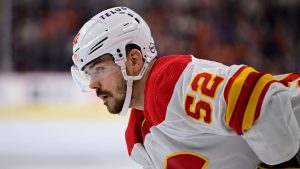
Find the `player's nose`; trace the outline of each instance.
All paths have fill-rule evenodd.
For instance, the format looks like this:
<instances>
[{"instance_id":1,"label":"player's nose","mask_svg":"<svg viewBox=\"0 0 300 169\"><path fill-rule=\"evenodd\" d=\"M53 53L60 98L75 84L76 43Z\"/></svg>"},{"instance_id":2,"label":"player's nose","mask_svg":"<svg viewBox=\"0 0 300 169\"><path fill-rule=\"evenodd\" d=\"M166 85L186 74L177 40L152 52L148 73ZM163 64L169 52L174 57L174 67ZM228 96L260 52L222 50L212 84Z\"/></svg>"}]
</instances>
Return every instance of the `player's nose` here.
<instances>
[{"instance_id":1,"label":"player's nose","mask_svg":"<svg viewBox=\"0 0 300 169\"><path fill-rule=\"evenodd\" d=\"M90 80L89 87L89 88L94 89L100 88L101 87L101 83L98 81L93 79L93 78Z\"/></svg>"}]
</instances>

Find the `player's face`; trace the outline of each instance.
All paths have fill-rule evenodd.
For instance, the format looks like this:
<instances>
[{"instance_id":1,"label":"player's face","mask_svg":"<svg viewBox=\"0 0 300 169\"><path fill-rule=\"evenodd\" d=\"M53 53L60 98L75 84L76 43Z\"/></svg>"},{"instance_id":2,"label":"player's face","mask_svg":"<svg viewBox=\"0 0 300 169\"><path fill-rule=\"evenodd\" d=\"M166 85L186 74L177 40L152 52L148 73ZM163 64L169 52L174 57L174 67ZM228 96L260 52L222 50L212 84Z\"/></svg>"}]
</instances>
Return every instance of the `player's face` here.
<instances>
[{"instance_id":1,"label":"player's face","mask_svg":"<svg viewBox=\"0 0 300 169\"><path fill-rule=\"evenodd\" d=\"M102 99L104 104L107 108L110 113L115 114L119 113L122 109L125 98L126 92L126 82L123 77L121 72L120 67L115 64L112 59L111 56L103 56L87 66L88 67L84 70L90 75L91 79L90 84L90 88L95 89L96 91L97 96Z\"/></svg>"}]
</instances>

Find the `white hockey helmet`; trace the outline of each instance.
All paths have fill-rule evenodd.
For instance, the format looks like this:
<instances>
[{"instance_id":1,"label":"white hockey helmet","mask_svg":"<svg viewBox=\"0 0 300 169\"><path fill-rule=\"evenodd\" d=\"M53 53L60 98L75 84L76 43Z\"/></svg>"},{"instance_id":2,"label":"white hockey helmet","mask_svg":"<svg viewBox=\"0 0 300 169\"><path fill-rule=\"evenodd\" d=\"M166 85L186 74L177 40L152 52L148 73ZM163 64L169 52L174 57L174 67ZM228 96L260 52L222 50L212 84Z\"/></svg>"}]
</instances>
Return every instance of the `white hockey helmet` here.
<instances>
[{"instance_id":1,"label":"white hockey helmet","mask_svg":"<svg viewBox=\"0 0 300 169\"><path fill-rule=\"evenodd\" d=\"M72 76L76 84L80 87L82 91L92 91L89 87L90 79L89 75L85 74L83 71L86 65L105 54L112 54L114 61L120 67L124 78L127 82L127 88L125 100L121 114L125 114L127 111L130 103L132 92L132 86L133 80L137 80L141 79L149 63L156 57L157 53L151 33L150 29L146 22L137 13L126 7L114 7L101 12L93 17L84 24L74 39L73 44L73 54L72 59L74 64L71 68ZM134 44L140 47L145 63L138 76L128 76L126 70L126 54L125 47L130 44Z\"/></svg>"}]
</instances>

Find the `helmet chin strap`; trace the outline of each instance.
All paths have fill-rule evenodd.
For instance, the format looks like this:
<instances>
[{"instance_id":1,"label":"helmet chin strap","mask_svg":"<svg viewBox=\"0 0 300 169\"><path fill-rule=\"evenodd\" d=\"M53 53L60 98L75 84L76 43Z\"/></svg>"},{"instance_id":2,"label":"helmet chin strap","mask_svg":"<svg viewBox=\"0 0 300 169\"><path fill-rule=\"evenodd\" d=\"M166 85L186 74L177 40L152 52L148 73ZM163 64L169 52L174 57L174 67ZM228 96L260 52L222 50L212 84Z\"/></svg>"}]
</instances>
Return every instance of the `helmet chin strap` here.
<instances>
[{"instance_id":1,"label":"helmet chin strap","mask_svg":"<svg viewBox=\"0 0 300 169\"><path fill-rule=\"evenodd\" d=\"M129 108L132 95L132 91L133 79L132 80L131 78L127 80L127 88L126 93L125 100L123 104L122 110L119 113L119 115L125 116L127 113Z\"/></svg>"},{"instance_id":2,"label":"helmet chin strap","mask_svg":"<svg viewBox=\"0 0 300 169\"><path fill-rule=\"evenodd\" d=\"M128 76L127 73L125 63L122 67L121 65L121 70L124 78L127 82L127 87L126 94L122 109L118 114L124 116L127 114L130 104L132 96L132 92L133 82L135 80L140 80L143 76L148 66L151 61L152 60L147 59L146 60L138 76Z\"/></svg>"}]
</instances>

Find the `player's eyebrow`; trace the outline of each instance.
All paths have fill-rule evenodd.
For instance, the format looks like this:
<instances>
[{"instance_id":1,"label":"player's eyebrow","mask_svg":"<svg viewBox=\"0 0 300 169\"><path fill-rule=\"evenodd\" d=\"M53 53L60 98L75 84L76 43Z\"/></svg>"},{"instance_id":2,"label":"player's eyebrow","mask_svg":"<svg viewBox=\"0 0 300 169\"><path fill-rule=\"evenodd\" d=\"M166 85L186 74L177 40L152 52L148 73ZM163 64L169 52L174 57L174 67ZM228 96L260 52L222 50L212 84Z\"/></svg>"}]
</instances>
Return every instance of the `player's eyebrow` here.
<instances>
[{"instance_id":1,"label":"player's eyebrow","mask_svg":"<svg viewBox=\"0 0 300 169\"><path fill-rule=\"evenodd\" d=\"M89 67L89 69L92 69L94 66L103 61L103 59L98 59L100 60L97 60L92 63L91 64Z\"/></svg>"},{"instance_id":2,"label":"player's eyebrow","mask_svg":"<svg viewBox=\"0 0 300 169\"><path fill-rule=\"evenodd\" d=\"M99 63L103 62L103 61L107 60L108 57L104 56L102 57L101 57L92 62L91 65L87 66L90 68L88 69L91 69L96 65Z\"/></svg>"}]
</instances>

